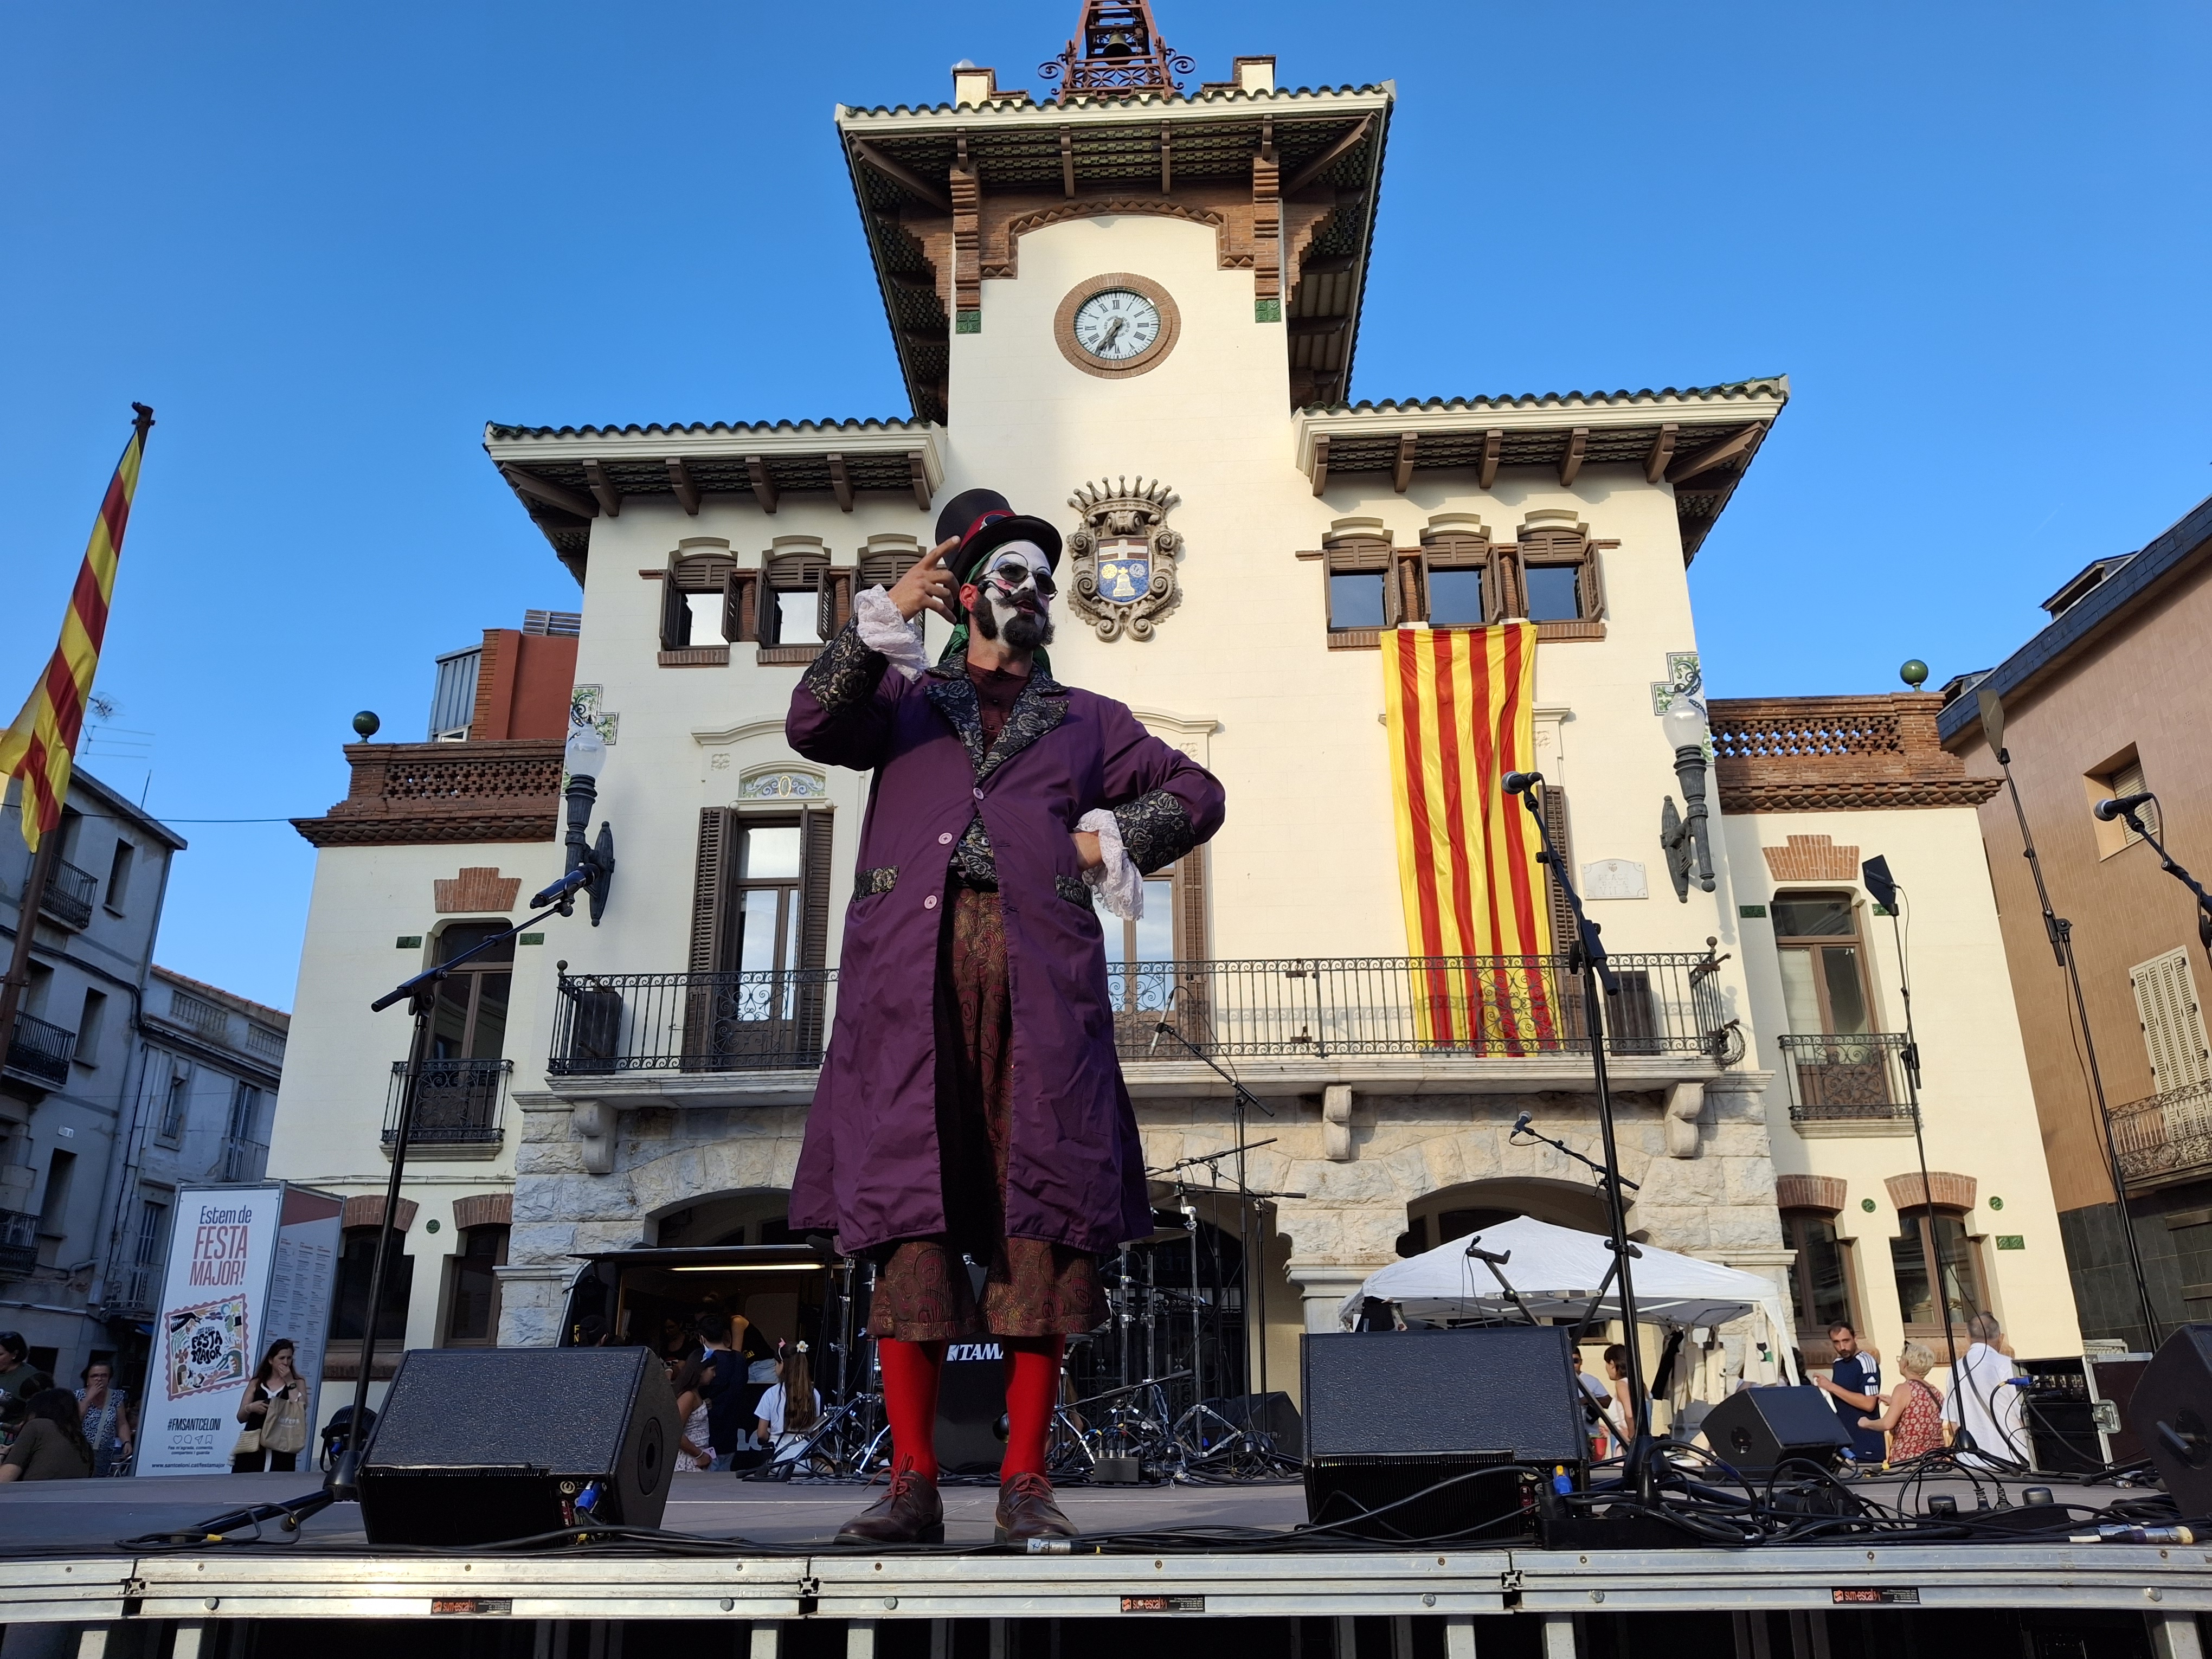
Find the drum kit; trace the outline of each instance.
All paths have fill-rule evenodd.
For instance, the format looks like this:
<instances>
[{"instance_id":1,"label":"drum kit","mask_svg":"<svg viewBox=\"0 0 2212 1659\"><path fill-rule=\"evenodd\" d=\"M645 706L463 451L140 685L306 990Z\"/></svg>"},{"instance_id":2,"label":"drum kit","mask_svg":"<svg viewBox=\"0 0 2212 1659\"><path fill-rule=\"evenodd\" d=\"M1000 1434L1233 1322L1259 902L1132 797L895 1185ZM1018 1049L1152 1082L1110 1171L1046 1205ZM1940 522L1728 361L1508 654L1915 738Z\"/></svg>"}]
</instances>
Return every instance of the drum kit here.
<instances>
[{"instance_id":1,"label":"drum kit","mask_svg":"<svg viewBox=\"0 0 2212 1659\"><path fill-rule=\"evenodd\" d=\"M1223 1298L1199 1286L1167 1288L1154 1282L1151 1253L1124 1247L1106 1288L1111 1317L1102 1330L1068 1338L1050 1443L1048 1471L1054 1480L1119 1484L1268 1480L1297 1474L1301 1463L1255 1419L1240 1422L1231 1400L1198 1398L1200 1372L1191 1368L1157 1370L1170 1353L1197 1359L1218 1379L1222 1355L1200 1352L1208 1321L1217 1322ZM832 1403L803 1443L744 1478L770 1480L872 1479L888 1467L891 1448L875 1352L859 1311L873 1284L873 1264L851 1259L841 1264L823 1322L823 1386ZM947 1479L995 1477L1006 1432L1002 1353L997 1342L987 1338L948 1345L939 1394L935 1451ZM1126 1380L1095 1393L1078 1395L1077 1377L1112 1378ZM1182 1211L1194 1254L1197 1242L1195 1211L1186 1201Z\"/></svg>"}]
</instances>

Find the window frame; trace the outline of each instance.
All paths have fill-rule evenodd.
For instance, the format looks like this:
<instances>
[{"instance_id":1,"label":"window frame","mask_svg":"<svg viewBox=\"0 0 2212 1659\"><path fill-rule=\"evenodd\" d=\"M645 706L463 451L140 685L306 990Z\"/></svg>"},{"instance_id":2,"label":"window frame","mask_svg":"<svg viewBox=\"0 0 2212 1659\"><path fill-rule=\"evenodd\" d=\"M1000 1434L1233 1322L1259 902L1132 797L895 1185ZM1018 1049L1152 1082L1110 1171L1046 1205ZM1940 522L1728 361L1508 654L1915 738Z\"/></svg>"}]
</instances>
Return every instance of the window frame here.
<instances>
[{"instance_id":1,"label":"window frame","mask_svg":"<svg viewBox=\"0 0 2212 1659\"><path fill-rule=\"evenodd\" d=\"M373 1310L366 1307L380 1226L367 1225L343 1228L334 1277L325 1352L323 1381L351 1381L358 1376L365 1348L369 1351L371 1380L388 1380L395 1375L406 1346L416 1257L407 1249L408 1232L395 1229L386 1265L383 1308ZM349 1289L349 1268L356 1243L366 1243L360 1255L363 1334L345 1335L339 1332Z\"/></svg>"},{"instance_id":2,"label":"window frame","mask_svg":"<svg viewBox=\"0 0 2212 1659\"><path fill-rule=\"evenodd\" d=\"M1601 623L1606 620L1598 556L1600 544L1579 527L1571 530L1555 526L1523 525L1518 532L1512 553L1514 598L1518 605L1513 614L1536 623L1539 627L1579 627ZM1529 569L1572 568L1577 571L1575 586L1579 615L1571 618L1534 619L1529 616L1527 573Z\"/></svg>"},{"instance_id":3,"label":"window frame","mask_svg":"<svg viewBox=\"0 0 2212 1659\"><path fill-rule=\"evenodd\" d=\"M432 1056L436 1061L448 1065L468 1060L494 1060L504 1059L505 1036L514 1018L514 975L516 964L514 945L510 943L506 955L479 957L451 970L440 988L439 1000L443 1001L445 987L464 981L467 988L459 1054ZM475 1054L477 1030L482 1012L484 981L498 974L507 976L508 993L507 1012L503 1018L498 1054ZM439 961L445 960L447 939L459 929L485 927L498 930L510 925L506 918L465 918L447 922L433 938Z\"/></svg>"},{"instance_id":4,"label":"window frame","mask_svg":"<svg viewBox=\"0 0 2212 1659\"><path fill-rule=\"evenodd\" d=\"M102 905L110 915L120 917L127 915L122 901L127 895L137 851L135 845L125 838L118 837L113 848Z\"/></svg>"},{"instance_id":5,"label":"window frame","mask_svg":"<svg viewBox=\"0 0 2212 1659\"><path fill-rule=\"evenodd\" d=\"M1387 532L1380 536L1363 533L1324 537L1321 556L1325 625L1330 648L1367 648L1379 646L1380 634L1398 626L1403 612L1402 581L1399 574L1400 556ZM1334 579L1339 575L1377 575L1381 580L1382 615L1381 624L1336 623Z\"/></svg>"},{"instance_id":6,"label":"window frame","mask_svg":"<svg viewBox=\"0 0 2212 1659\"><path fill-rule=\"evenodd\" d=\"M507 1223L489 1223L459 1230L455 1249L447 1256L445 1293L441 1296L438 1346L448 1347L489 1347L497 1346L502 1301L497 1268L507 1265L511 1246L511 1224ZM481 1336L455 1335L453 1328L467 1272L461 1264L476 1259L471 1249L480 1236L497 1234L489 1268L489 1300L485 1333Z\"/></svg>"},{"instance_id":7,"label":"window frame","mask_svg":"<svg viewBox=\"0 0 2212 1659\"><path fill-rule=\"evenodd\" d=\"M1437 626L1492 626L1509 614L1504 604L1511 574L1511 561L1486 533L1478 535L1462 529L1436 530L1425 531L1408 578L1418 609L1413 615ZM1437 624L1434 614L1434 576L1437 572L1454 573L1471 570L1479 573L1481 600L1480 622Z\"/></svg>"},{"instance_id":8,"label":"window frame","mask_svg":"<svg viewBox=\"0 0 2212 1659\"><path fill-rule=\"evenodd\" d=\"M1971 1231L1974 1212L1953 1205L1925 1204L1899 1208L1899 1231L1892 1236L1892 1276L1905 1338L1929 1345L1938 1352L1940 1363L1949 1363L1941 1352L1944 1329L1940 1299L1944 1292L1936 1263L1932 1218L1940 1214L1957 1220L1965 1249L1954 1261L1964 1270L1961 1293L1967 1304L1964 1313L1954 1312L1951 1324L1954 1338L1964 1335L1966 1321L1974 1314L1989 1310L1989 1279L1982 1256L1982 1238ZM1936 1316L1930 1321L1913 1322L1901 1282L1898 1283L1895 1245L1906 1238L1904 1224L1911 1222L1919 1239L1923 1271L1931 1287L1930 1310Z\"/></svg>"},{"instance_id":9,"label":"window frame","mask_svg":"<svg viewBox=\"0 0 2212 1659\"><path fill-rule=\"evenodd\" d=\"M730 641L741 636L731 625L738 592L736 558L725 546L714 550L679 549L671 555L662 575L659 664L667 666L727 664ZM692 618L690 597L718 593L723 596L722 643L694 645L691 639Z\"/></svg>"},{"instance_id":10,"label":"window frame","mask_svg":"<svg viewBox=\"0 0 2212 1659\"><path fill-rule=\"evenodd\" d=\"M798 664L811 661L835 634L850 611L851 571L833 568L826 546L813 539L771 550L762 560L755 604L757 659L762 663ZM787 641L782 637L781 595L809 595L815 597L817 641Z\"/></svg>"},{"instance_id":11,"label":"window frame","mask_svg":"<svg viewBox=\"0 0 2212 1659\"><path fill-rule=\"evenodd\" d=\"M1866 1036L1880 1033L1882 1025L1871 969L1869 939L1860 918L1862 899L1855 889L1822 888L1779 890L1770 897L1769 905L1779 974L1779 959L1784 951L1798 950L1810 954L1815 948L1846 945L1854 948L1866 1025L1861 1032L1836 1030L1826 976L1816 970L1812 978L1822 1026L1817 1032L1796 1032L1790 1035L1821 1037ZM1841 899L1847 908L1852 931L1842 935L1783 934L1777 912L1784 903L1820 899Z\"/></svg>"},{"instance_id":12,"label":"window frame","mask_svg":"<svg viewBox=\"0 0 2212 1659\"><path fill-rule=\"evenodd\" d=\"M1788 1270L1795 1336L1808 1364L1826 1364L1834 1358L1828 1328L1837 1321L1820 1315L1812 1275L1813 1265L1800 1231L1809 1224L1825 1226L1837 1251L1843 1282L1844 1310L1840 1317L1856 1331L1863 1329L1862 1293L1855 1240L1842 1234L1838 1227L1838 1212L1819 1206L1793 1206L1779 1210L1784 1245L1796 1253Z\"/></svg>"},{"instance_id":13,"label":"window frame","mask_svg":"<svg viewBox=\"0 0 2212 1659\"><path fill-rule=\"evenodd\" d=\"M168 1080L158 1105L155 1139L172 1147L180 1143L189 1122L190 1102L194 1071L190 1060L171 1054Z\"/></svg>"}]
</instances>

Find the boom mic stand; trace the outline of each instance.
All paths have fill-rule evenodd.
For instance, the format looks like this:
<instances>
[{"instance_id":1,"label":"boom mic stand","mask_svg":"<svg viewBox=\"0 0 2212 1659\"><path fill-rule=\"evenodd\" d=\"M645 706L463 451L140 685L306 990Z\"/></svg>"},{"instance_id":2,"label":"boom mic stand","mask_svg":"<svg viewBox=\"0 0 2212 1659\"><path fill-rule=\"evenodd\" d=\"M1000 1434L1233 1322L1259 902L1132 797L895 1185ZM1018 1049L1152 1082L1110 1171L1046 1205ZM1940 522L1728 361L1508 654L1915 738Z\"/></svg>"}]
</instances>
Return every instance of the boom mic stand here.
<instances>
[{"instance_id":1,"label":"boom mic stand","mask_svg":"<svg viewBox=\"0 0 2212 1659\"><path fill-rule=\"evenodd\" d=\"M1656 1501L1656 1468L1650 1454L1650 1401L1640 1363L1638 1310L1634 1292L1613 1106L1606 1056L1604 1005L1606 993L1617 991L1619 981L1607 963L1599 927L1589 917L1546 824L1538 792L1543 781L1540 772L1512 772L1503 780L1504 793L1519 795L1540 836L1540 860L1547 866L1569 903L1577 934L1569 965L1582 976L1585 1022L1590 1042L1595 1090L1601 1128L1610 1241L1618 1273L1634 1428L1625 1475L1634 1486L1639 1504L1650 1506Z\"/></svg>"},{"instance_id":2,"label":"boom mic stand","mask_svg":"<svg viewBox=\"0 0 2212 1659\"><path fill-rule=\"evenodd\" d=\"M2023 841L2023 856L2027 860L2037 893L2044 927L2057 963L2068 977L2093 1091L2098 1133L2112 1188L2129 1261L2150 1348L2158 1347L2161 1331L2153 1306L2110 1122L2109 1110L2071 939L2071 921L2056 915L2003 742L2003 714L2001 701L1985 687L1976 692L1984 736L1999 763Z\"/></svg>"}]
</instances>

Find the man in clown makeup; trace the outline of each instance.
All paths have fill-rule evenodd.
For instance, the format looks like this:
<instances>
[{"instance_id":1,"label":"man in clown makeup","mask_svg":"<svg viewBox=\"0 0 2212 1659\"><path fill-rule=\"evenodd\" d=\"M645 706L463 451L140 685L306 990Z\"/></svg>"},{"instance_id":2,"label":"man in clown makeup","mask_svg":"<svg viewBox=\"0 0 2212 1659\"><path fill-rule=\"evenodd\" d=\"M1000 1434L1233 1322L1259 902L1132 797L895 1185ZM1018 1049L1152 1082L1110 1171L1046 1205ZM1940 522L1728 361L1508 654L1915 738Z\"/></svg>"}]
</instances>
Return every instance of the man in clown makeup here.
<instances>
[{"instance_id":1,"label":"man in clown makeup","mask_svg":"<svg viewBox=\"0 0 2212 1659\"><path fill-rule=\"evenodd\" d=\"M890 1491L837 1534L842 1544L939 1542L944 1531L933 1443L939 1376L948 1340L996 1340L1006 1357L1008 1434L996 1521L1001 1542L1075 1535L1054 1499L1044 1467L1064 1340L1107 1317L1095 1257L1153 1231L1138 1133L1117 1060L1101 928L1092 896L1125 917L1142 903L1141 878L1209 839L1224 818L1224 792L1212 775L1145 730L1123 704L1054 681L1046 656L1061 537L1045 520L1016 514L999 493L974 489L957 496L939 516L937 544L892 586L858 595L852 620L802 676L786 723L790 745L811 760L874 771L842 950L836 1020L805 1133L788 1217L793 1228L834 1230L843 1249L878 1263L872 1314L894 1449ZM951 646L928 667L917 619L927 610L955 623ZM965 1261L985 1273L978 1297Z\"/></svg>"}]
</instances>

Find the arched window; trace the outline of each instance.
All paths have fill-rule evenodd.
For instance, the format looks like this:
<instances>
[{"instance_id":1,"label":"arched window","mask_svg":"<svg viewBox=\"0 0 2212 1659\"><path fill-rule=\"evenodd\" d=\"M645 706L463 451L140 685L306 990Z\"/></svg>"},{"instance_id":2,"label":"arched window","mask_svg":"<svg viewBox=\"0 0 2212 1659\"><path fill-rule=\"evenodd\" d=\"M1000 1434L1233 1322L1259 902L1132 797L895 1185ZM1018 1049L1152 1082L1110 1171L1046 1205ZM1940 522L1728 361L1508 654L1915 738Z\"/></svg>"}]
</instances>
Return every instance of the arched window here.
<instances>
[{"instance_id":1,"label":"arched window","mask_svg":"<svg viewBox=\"0 0 2212 1659\"><path fill-rule=\"evenodd\" d=\"M1985 1307L1978 1259L1978 1243L1968 1233L1966 1212L1954 1206L1939 1205L1907 1207L1899 1212L1899 1232L1890 1243L1893 1275L1906 1336L1940 1341L1943 1333L1943 1314L1937 1302L1937 1261L1941 1261L1940 1280L1954 1334L1963 1339L1966 1319Z\"/></svg>"},{"instance_id":2,"label":"arched window","mask_svg":"<svg viewBox=\"0 0 2212 1659\"><path fill-rule=\"evenodd\" d=\"M491 1346L497 1344L500 1306L497 1267L507 1264L509 1227L502 1223L470 1227L463 1230L459 1249L451 1258L449 1289L444 1339L445 1346Z\"/></svg>"}]
</instances>

